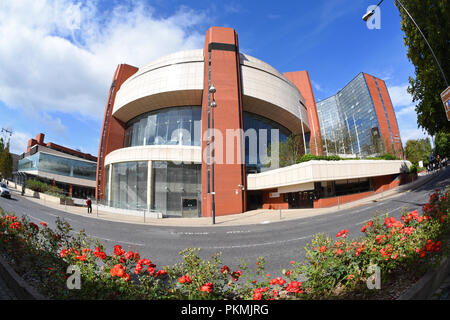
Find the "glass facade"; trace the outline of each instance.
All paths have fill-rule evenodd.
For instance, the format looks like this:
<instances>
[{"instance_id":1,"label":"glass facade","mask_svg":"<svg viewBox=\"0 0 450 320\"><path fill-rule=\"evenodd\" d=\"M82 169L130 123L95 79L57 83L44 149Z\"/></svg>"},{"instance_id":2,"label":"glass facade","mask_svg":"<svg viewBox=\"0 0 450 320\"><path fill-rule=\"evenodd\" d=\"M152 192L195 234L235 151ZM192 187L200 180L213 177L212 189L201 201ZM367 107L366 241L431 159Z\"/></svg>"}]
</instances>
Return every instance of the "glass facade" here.
<instances>
[{"instance_id":1,"label":"glass facade","mask_svg":"<svg viewBox=\"0 0 450 320\"><path fill-rule=\"evenodd\" d=\"M146 113L139 116L129 121L125 133L124 147L140 146L147 145L182 145L201 146L201 106L186 106L184 107L170 107Z\"/></svg>"},{"instance_id":2,"label":"glass facade","mask_svg":"<svg viewBox=\"0 0 450 320\"><path fill-rule=\"evenodd\" d=\"M178 165L171 162L159 161L154 161L152 172L152 209L156 211L161 212L166 216L191 217L197 217L201 215L201 164L182 164Z\"/></svg>"},{"instance_id":3,"label":"glass facade","mask_svg":"<svg viewBox=\"0 0 450 320\"><path fill-rule=\"evenodd\" d=\"M118 208L136 210L142 210L147 209L147 198L148 162L144 161L140 162L131 162L117 163L109 166L111 171L111 185L107 188L110 188L110 198L106 197L107 202L110 206ZM107 184L109 184L109 174L107 177Z\"/></svg>"},{"instance_id":4,"label":"glass facade","mask_svg":"<svg viewBox=\"0 0 450 320\"><path fill-rule=\"evenodd\" d=\"M95 162L89 162L67 158L45 153L39 152L35 154L20 160L19 159L18 171L24 171L37 170L60 175L90 180L96 181L96 170L97 166Z\"/></svg>"},{"instance_id":5,"label":"glass facade","mask_svg":"<svg viewBox=\"0 0 450 320\"><path fill-rule=\"evenodd\" d=\"M187 217L198 217L201 213L201 164L175 164L169 161L140 161L138 162L127 162L111 164L107 166L106 171L112 173L107 175L105 201L106 204L112 207L133 210L147 210L150 201L147 197L148 188L151 188L151 199L150 208L157 212L161 212L164 216ZM148 173L150 163L152 167L150 167L152 178L149 186L148 184Z\"/></svg>"},{"instance_id":6,"label":"glass facade","mask_svg":"<svg viewBox=\"0 0 450 320\"><path fill-rule=\"evenodd\" d=\"M247 170L247 173L260 172L265 170L264 156L270 155L270 148L272 144L280 142L285 142L287 138L291 133L290 131L281 125L273 121L262 116L247 112L244 112L245 151L245 158ZM278 130L278 141L272 141L272 137L271 130ZM251 129L254 129L253 134Z\"/></svg>"},{"instance_id":7,"label":"glass facade","mask_svg":"<svg viewBox=\"0 0 450 320\"><path fill-rule=\"evenodd\" d=\"M331 97L316 103L321 128L321 132L324 142L324 152L330 154L348 154L369 155L381 153L383 148L379 133L379 125L373 102L367 85L363 73L359 73L351 82L335 95Z\"/></svg>"}]
</instances>

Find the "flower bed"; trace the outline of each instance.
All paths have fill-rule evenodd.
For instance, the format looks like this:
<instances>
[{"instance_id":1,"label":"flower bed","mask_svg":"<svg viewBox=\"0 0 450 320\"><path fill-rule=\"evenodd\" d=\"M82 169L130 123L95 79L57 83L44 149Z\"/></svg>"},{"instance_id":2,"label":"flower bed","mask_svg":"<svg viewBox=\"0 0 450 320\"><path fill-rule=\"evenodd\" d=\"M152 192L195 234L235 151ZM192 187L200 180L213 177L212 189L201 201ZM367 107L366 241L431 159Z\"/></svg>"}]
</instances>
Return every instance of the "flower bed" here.
<instances>
[{"instance_id":1,"label":"flower bed","mask_svg":"<svg viewBox=\"0 0 450 320\"><path fill-rule=\"evenodd\" d=\"M69 224L59 219L56 220L56 230L50 229L44 221L38 226L27 219L0 211L0 253L7 257L16 270L23 278L49 298L58 299L271 299L342 299L351 298L368 299L396 297L431 267L438 264L448 252L449 220L449 203L448 192L436 191L424 207L422 216L416 211L403 213L400 220L388 216L376 217L361 227L362 237L357 240L350 240L348 230L343 230L336 234L336 240L319 233L306 248L306 261L302 263L291 261L288 269L281 270L280 277L264 273L264 258L259 258L253 271L243 261L237 271L221 264L220 253L208 260L200 259L197 249L187 249L181 252L182 262L173 266L159 267L149 259L141 257L138 252L126 251L117 244L109 255L102 244L87 237L83 231L73 237ZM80 271L80 289L68 289L73 275L67 272L69 266ZM382 290L370 290L367 284L378 280ZM373 278L373 270L378 270L380 278Z\"/></svg>"}]
</instances>

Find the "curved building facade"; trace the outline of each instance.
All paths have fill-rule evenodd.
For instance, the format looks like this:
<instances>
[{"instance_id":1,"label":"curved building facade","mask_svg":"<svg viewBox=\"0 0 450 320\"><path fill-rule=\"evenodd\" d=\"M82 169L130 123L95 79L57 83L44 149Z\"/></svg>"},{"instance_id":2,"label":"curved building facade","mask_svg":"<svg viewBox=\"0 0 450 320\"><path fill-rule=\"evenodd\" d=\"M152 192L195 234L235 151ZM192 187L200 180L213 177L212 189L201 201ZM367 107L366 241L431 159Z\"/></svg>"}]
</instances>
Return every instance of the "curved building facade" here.
<instances>
[{"instance_id":1,"label":"curved building facade","mask_svg":"<svg viewBox=\"0 0 450 320\"><path fill-rule=\"evenodd\" d=\"M97 197L112 207L135 210L145 209L160 212L164 216L195 217L212 215L213 206L215 215L241 213L247 210L247 175L278 167L272 159L271 147L285 140L292 134L302 135L305 153L322 154L318 118L308 74L304 71L282 74L265 62L240 52L237 34L232 28L212 27L206 32L204 49L177 52L163 57L140 69L124 64L118 66L114 75L108 98L100 142L97 175ZM213 94L209 90L212 84L217 89Z\"/></svg>"}]
</instances>

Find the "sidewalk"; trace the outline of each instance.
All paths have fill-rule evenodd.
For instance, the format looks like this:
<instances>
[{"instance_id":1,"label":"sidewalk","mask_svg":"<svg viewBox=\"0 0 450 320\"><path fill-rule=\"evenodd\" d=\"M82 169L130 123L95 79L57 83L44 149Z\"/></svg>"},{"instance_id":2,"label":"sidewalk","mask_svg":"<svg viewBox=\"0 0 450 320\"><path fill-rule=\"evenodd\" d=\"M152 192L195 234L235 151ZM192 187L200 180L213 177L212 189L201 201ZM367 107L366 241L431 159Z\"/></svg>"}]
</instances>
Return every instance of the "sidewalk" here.
<instances>
[{"instance_id":1,"label":"sidewalk","mask_svg":"<svg viewBox=\"0 0 450 320\"><path fill-rule=\"evenodd\" d=\"M397 196L404 192L408 192L417 188L444 172L445 169L425 175L419 176L417 180L408 184L402 185L375 195L349 203L333 207L313 209L293 209L277 210L272 210L262 209L250 211L240 214L221 216L216 216L215 221L215 225L212 225L212 217L186 218L153 218L146 216L144 221L144 213L140 216L108 212L105 207L93 205L92 214L88 214L86 207L71 206L49 203L41 199L25 196L27 199L49 207L70 213L97 219L137 224L142 224L158 226L181 226L185 227L226 226L233 226L255 224L260 224L298 219L330 213L361 206L367 204ZM14 192L16 197L21 197L20 190L13 188L10 183L10 189Z\"/></svg>"}]
</instances>

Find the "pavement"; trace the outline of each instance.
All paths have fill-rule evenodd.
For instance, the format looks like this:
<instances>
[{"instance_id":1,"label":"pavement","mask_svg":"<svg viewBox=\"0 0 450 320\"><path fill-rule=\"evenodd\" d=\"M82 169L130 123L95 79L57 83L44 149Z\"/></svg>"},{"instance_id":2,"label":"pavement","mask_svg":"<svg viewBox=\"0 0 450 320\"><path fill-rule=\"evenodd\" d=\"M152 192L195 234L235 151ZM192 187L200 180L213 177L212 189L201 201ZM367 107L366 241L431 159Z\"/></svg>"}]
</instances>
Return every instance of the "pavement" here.
<instances>
[{"instance_id":1,"label":"pavement","mask_svg":"<svg viewBox=\"0 0 450 320\"><path fill-rule=\"evenodd\" d=\"M40 204L69 213L97 219L127 223L158 226L185 227L195 227L236 226L268 223L305 218L357 207L376 202L382 201L399 195L405 192L409 192L419 187L445 170L439 170L434 172L420 175L416 181L390 189L386 191L359 200L333 207L312 209L295 209L273 210L263 209L248 211L244 213L229 215L215 217L215 223L213 226L211 217L187 218L152 218L142 212L142 216L120 213L110 211L105 206L92 204L92 214L87 214L87 207L75 206L70 206L51 203L47 201L29 196L25 196L27 199ZM9 187L15 196L21 196L19 188L14 189L14 183L9 183Z\"/></svg>"}]
</instances>

